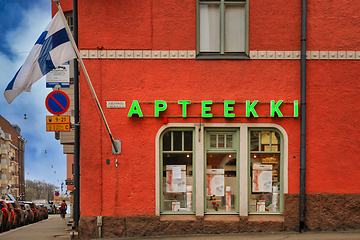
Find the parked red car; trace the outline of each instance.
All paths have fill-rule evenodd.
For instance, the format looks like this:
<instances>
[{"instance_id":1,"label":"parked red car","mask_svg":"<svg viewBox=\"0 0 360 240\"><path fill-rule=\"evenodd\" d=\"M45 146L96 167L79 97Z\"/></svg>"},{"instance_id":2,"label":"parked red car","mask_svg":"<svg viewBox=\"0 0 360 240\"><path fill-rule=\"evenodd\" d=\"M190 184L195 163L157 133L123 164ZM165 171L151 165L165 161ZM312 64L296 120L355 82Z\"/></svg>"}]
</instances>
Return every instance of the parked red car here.
<instances>
[{"instance_id":1,"label":"parked red car","mask_svg":"<svg viewBox=\"0 0 360 240\"><path fill-rule=\"evenodd\" d=\"M0 234L3 230L2 231L3 228L3 224L5 223L4 220L3 214L4 215L3 211L0 210Z\"/></svg>"},{"instance_id":2,"label":"parked red car","mask_svg":"<svg viewBox=\"0 0 360 240\"><path fill-rule=\"evenodd\" d=\"M20 205L23 210L27 212L27 223L33 223L35 221L34 217L34 213L29 205L24 203L20 202Z\"/></svg>"},{"instance_id":3,"label":"parked red car","mask_svg":"<svg viewBox=\"0 0 360 240\"><path fill-rule=\"evenodd\" d=\"M6 202L8 201L5 202L8 208L8 209L11 213L11 228L16 228L17 226L17 215L13 207L10 202Z\"/></svg>"},{"instance_id":4,"label":"parked red car","mask_svg":"<svg viewBox=\"0 0 360 240\"><path fill-rule=\"evenodd\" d=\"M17 217L16 218L16 225L17 227L25 225L25 215L23 210L22 210L20 205L18 201L7 201L5 202L9 205L10 204L12 209L14 210Z\"/></svg>"},{"instance_id":5,"label":"parked red car","mask_svg":"<svg viewBox=\"0 0 360 240\"><path fill-rule=\"evenodd\" d=\"M7 205L4 200L0 200L0 206L1 210L3 213L3 221L1 226L2 230L1 228L2 231L10 230L11 226L11 213L8 209Z\"/></svg>"},{"instance_id":6,"label":"parked red car","mask_svg":"<svg viewBox=\"0 0 360 240\"><path fill-rule=\"evenodd\" d=\"M37 208L42 212L42 219L48 219L48 211L46 207L42 204L36 204Z\"/></svg>"},{"instance_id":7,"label":"parked red car","mask_svg":"<svg viewBox=\"0 0 360 240\"><path fill-rule=\"evenodd\" d=\"M41 216L36 207L35 203L31 202L23 201L20 203L28 204L33 212L34 214L34 220L35 222L38 221L42 220Z\"/></svg>"}]
</instances>

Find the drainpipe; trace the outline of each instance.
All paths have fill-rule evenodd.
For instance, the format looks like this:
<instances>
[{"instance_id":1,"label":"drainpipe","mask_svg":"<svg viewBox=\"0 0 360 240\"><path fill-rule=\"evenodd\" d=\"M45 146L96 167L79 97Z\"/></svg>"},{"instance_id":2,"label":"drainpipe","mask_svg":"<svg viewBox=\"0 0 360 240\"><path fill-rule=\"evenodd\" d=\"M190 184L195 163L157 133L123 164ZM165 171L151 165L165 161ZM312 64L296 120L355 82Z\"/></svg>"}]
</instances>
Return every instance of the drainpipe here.
<instances>
[{"instance_id":1,"label":"drainpipe","mask_svg":"<svg viewBox=\"0 0 360 240\"><path fill-rule=\"evenodd\" d=\"M305 228L305 216L306 198L305 183L306 177L305 179L306 169L306 135L306 33L307 11L307 0L302 0L302 4L301 27L301 126L300 159L300 195L299 204L300 216L299 229L301 233Z\"/></svg>"},{"instance_id":2,"label":"drainpipe","mask_svg":"<svg viewBox=\"0 0 360 240\"><path fill-rule=\"evenodd\" d=\"M75 117L74 146L74 224L73 228L77 230L78 226L80 215L80 135L79 112L79 81L78 64L77 59L74 59L74 113ZM77 0L73 0L73 36L76 43L78 46L78 17Z\"/></svg>"}]
</instances>

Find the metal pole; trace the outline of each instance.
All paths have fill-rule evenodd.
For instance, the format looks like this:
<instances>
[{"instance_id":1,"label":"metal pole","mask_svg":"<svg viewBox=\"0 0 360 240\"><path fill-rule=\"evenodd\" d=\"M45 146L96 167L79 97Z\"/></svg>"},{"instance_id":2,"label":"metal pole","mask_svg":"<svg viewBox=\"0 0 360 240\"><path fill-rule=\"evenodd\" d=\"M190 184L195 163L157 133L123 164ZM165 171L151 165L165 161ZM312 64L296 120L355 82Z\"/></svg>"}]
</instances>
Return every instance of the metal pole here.
<instances>
[{"instance_id":1,"label":"metal pole","mask_svg":"<svg viewBox=\"0 0 360 240\"><path fill-rule=\"evenodd\" d=\"M80 64L85 75L86 79L91 91L96 103L102 117L102 119L104 123L110 137L112 144L114 148L115 152L118 152L118 148L116 145L112 135L106 119L94 89L89 76L86 69L80 54L77 47L77 42L75 42L73 35L72 35L68 26L66 22L66 20L60 5L59 0L54 0L54 1L57 5L58 8L61 13L62 18L70 41L76 54L78 60ZM75 35L75 30L76 28L76 35L77 33L77 26L75 28L75 21L77 25L77 1L78 0L74 0L73 3L73 13L74 17L73 21L74 25L74 37ZM75 15L76 15L76 19L75 19Z\"/></svg>"},{"instance_id":2,"label":"metal pole","mask_svg":"<svg viewBox=\"0 0 360 240\"><path fill-rule=\"evenodd\" d=\"M301 28L301 127L300 132L301 130L300 149L300 194L299 203L300 217L299 228L300 232L305 229L305 221L306 199L306 39L307 5L307 0L302 0L302 5Z\"/></svg>"},{"instance_id":3,"label":"metal pole","mask_svg":"<svg viewBox=\"0 0 360 240\"><path fill-rule=\"evenodd\" d=\"M73 214L74 218L73 229L78 229L78 224L80 217L80 135L79 112L79 82L78 63L77 59L74 59L74 100L75 124L74 159L74 204L73 208L75 213ZM73 35L76 46L78 42L78 19L77 4L77 0L73 0Z\"/></svg>"}]
</instances>

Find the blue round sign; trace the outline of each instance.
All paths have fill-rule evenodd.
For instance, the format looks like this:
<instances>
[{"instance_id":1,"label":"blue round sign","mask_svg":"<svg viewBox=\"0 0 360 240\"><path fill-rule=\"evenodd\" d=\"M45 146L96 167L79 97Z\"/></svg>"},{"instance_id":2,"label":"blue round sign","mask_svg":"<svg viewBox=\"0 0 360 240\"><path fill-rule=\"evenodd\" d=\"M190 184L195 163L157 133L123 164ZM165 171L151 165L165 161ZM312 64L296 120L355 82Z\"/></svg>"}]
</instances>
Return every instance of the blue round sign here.
<instances>
[{"instance_id":1,"label":"blue round sign","mask_svg":"<svg viewBox=\"0 0 360 240\"><path fill-rule=\"evenodd\" d=\"M68 109L70 105L70 101L68 96L65 92L56 90L48 94L45 101L46 107L49 112L55 115L60 115L65 113Z\"/></svg>"}]
</instances>

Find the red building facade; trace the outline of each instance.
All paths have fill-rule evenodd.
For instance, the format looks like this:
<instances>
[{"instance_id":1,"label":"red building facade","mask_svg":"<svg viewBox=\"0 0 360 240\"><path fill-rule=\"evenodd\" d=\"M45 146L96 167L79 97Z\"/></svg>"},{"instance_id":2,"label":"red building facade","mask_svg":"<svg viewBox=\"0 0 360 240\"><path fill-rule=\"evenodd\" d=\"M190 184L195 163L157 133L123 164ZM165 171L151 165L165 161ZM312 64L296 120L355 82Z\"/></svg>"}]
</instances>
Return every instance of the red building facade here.
<instances>
[{"instance_id":1,"label":"red building facade","mask_svg":"<svg viewBox=\"0 0 360 240\"><path fill-rule=\"evenodd\" d=\"M136 236L172 234L299 230L300 154L300 96L301 1L217 1L187 0L175 2L159 1L78 1L79 48L114 138L121 141L121 154L113 154L110 140L83 74L80 71L80 172L80 212L79 233L84 237L98 237L97 216L102 216L102 236ZM312 230L349 229L359 228L360 218L359 210L360 188L357 178L359 166L358 136L360 108L357 101L360 90L358 72L360 63L359 16L360 4L356 1L337 2L325 1L308 1L307 13L306 110L306 195L305 227ZM72 11L72 0L60 2L65 11Z\"/></svg>"}]
</instances>

